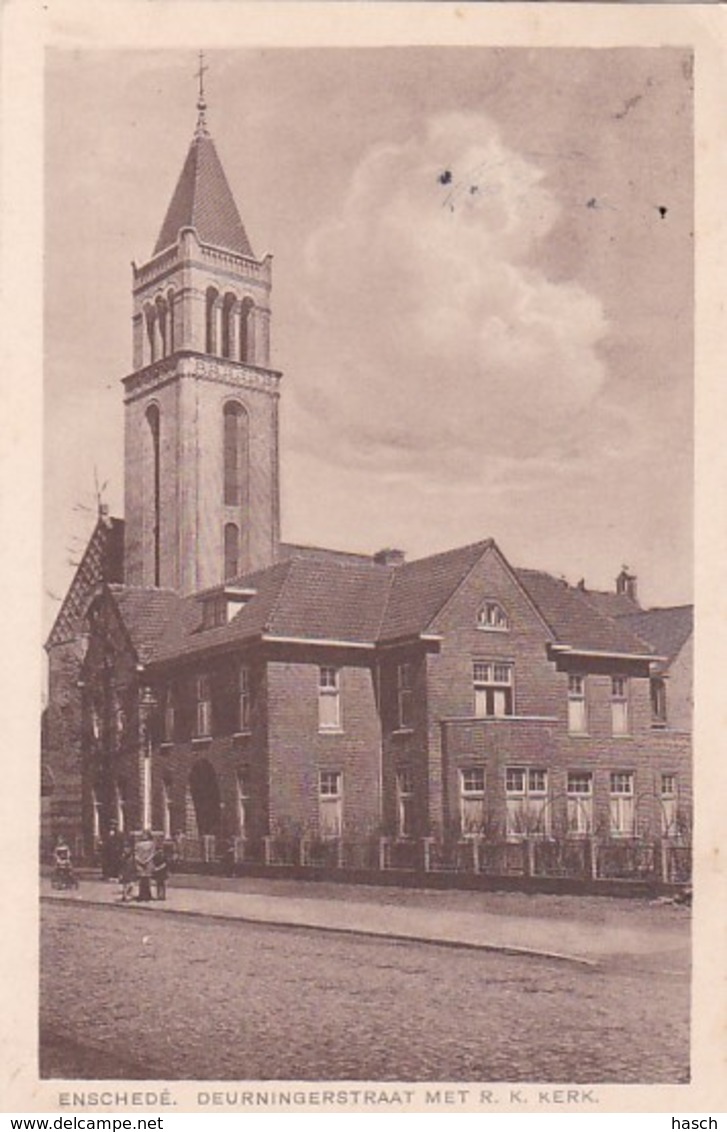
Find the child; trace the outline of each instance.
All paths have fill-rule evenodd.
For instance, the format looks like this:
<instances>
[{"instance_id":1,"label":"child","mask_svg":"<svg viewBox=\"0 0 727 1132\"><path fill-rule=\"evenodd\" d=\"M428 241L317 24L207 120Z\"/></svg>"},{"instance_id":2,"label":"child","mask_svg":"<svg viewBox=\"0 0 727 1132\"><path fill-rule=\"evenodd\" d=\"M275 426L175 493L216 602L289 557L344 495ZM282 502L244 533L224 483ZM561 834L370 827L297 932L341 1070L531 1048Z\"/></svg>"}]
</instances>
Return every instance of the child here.
<instances>
[{"instance_id":1,"label":"child","mask_svg":"<svg viewBox=\"0 0 727 1132\"><path fill-rule=\"evenodd\" d=\"M127 902L133 900L133 896L134 882L136 873L133 853L131 847L126 845L122 852L119 874L122 902Z\"/></svg>"},{"instance_id":2,"label":"child","mask_svg":"<svg viewBox=\"0 0 727 1132\"><path fill-rule=\"evenodd\" d=\"M166 884L168 872L168 866L166 854L162 845L158 845L155 850L152 862L153 876L156 888L156 899L163 901L166 899Z\"/></svg>"}]
</instances>

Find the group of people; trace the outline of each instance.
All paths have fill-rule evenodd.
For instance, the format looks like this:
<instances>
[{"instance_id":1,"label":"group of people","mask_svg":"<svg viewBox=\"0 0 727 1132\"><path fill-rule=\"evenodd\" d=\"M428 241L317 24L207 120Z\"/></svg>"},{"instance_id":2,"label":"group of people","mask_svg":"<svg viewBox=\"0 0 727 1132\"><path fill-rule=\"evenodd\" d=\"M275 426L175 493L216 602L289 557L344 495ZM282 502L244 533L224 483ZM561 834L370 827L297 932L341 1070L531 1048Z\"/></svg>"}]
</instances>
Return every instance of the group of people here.
<instances>
[{"instance_id":1,"label":"group of people","mask_svg":"<svg viewBox=\"0 0 727 1132\"><path fill-rule=\"evenodd\" d=\"M168 857L162 844L157 844L151 831L146 829L133 841L127 838L113 825L102 847L102 874L105 880L119 880L122 902L147 902L153 899L165 900L169 865ZM151 894L153 884L155 897Z\"/></svg>"}]
</instances>

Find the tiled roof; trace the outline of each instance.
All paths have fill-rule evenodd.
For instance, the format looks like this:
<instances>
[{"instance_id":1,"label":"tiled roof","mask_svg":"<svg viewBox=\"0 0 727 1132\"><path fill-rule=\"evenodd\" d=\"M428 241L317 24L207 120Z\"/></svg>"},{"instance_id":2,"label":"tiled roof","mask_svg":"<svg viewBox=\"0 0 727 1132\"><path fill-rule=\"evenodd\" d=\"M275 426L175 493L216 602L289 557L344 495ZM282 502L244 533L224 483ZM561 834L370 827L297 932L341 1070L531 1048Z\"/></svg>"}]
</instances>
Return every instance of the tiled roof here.
<instances>
[{"instance_id":1,"label":"tiled roof","mask_svg":"<svg viewBox=\"0 0 727 1132\"><path fill-rule=\"evenodd\" d=\"M528 569L516 569L516 574L553 632L558 642L576 649L599 652L643 655L651 651L621 620L614 620L600 613L590 604L581 590L544 572Z\"/></svg>"},{"instance_id":2,"label":"tiled roof","mask_svg":"<svg viewBox=\"0 0 727 1132\"><path fill-rule=\"evenodd\" d=\"M174 621L179 615L183 601L174 591L162 589L151 589L136 587L111 586L110 589L139 660L146 664L152 657L159 640L169 623Z\"/></svg>"},{"instance_id":3,"label":"tiled roof","mask_svg":"<svg viewBox=\"0 0 727 1132\"><path fill-rule=\"evenodd\" d=\"M253 258L252 250L231 191L211 137L200 133L193 138L155 247L154 255L177 242L180 228L194 227L201 242Z\"/></svg>"},{"instance_id":4,"label":"tiled roof","mask_svg":"<svg viewBox=\"0 0 727 1132\"><path fill-rule=\"evenodd\" d=\"M300 557L291 560L289 574L266 630L272 635L355 642L375 642L394 573L391 567L360 563Z\"/></svg>"},{"instance_id":5,"label":"tiled roof","mask_svg":"<svg viewBox=\"0 0 727 1132\"><path fill-rule=\"evenodd\" d=\"M678 654L693 631L693 606L688 605L673 607L651 609L620 618L621 622L640 638L648 642L655 650L657 654L666 658L666 667L670 664Z\"/></svg>"},{"instance_id":6,"label":"tiled roof","mask_svg":"<svg viewBox=\"0 0 727 1132\"><path fill-rule=\"evenodd\" d=\"M124 537L124 520L101 515L97 522L47 640L46 647L50 648L71 639L80 631L82 618L85 612L89 599L100 583L121 583L123 579L124 561L123 557Z\"/></svg>"},{"instance_id":7,"label":"tiled roof","mask_svg":"<svg viewBox=\"0 0 727 1132\"><path fill-rule=\"evenodd\" d=\"M637 602L627 594L619 594L615 592L585 590L581 591L586 600L600 613L613 618L637 612L640 608Z\"/></svg>"},{"instance_id":8,"label":"tiled roof","mask_svg":"<svg viewBox=\"0 0 727 1132\"><path fill-rule=\"evenodd\" d=\"M494 545L490 539L410 562L396 568L390 596L381 626L380 640L392 640L420 633L426 630L428 626L488 547Z\"/></svg>"}]
</instances>

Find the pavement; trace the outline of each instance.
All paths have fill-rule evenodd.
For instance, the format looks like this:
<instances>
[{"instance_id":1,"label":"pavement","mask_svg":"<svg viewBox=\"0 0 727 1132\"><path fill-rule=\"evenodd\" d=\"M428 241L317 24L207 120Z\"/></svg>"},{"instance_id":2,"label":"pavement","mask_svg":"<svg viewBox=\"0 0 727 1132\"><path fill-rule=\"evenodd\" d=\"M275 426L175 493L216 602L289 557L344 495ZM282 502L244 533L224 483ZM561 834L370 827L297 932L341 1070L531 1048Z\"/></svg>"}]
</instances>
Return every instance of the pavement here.
<instances>
[{"instance_id":1,"label":"pavement","mask_svg":"<svg viewBox=\"0 0 727 1132\"><path fill-rule=\"evenodd\" d=\"M435 891L398 903L391 890L368 888L365 893L345 885L325 886L320 896L309 882L281 885L275 880L248 884L243 881L207 887L176 878L168 885L166 901L122 904L118 884L83 878L77 891L53 891L48 876L41 880L41 898L77 904L116 907L120 914L143 910L162 915L182 915L386 938L395 940L531 956L597 967L616 957L644 957L679 966L688 946L688 920L627 923L629 918L620 916L608 922L590 922L578 914L578 898L573 897L572 914L548 916L508 914L489 912L480 900L476 908L446 905Z\"/></svg>"}]
</instances>

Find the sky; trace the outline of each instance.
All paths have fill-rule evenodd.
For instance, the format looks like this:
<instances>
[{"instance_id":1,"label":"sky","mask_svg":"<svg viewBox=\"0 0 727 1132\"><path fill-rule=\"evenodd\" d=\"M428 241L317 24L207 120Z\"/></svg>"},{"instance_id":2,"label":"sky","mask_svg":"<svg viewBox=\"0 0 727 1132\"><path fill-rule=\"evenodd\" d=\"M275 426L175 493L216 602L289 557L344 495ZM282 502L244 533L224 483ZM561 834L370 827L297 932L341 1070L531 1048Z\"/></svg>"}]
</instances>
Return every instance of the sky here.
<instances>
[{"instance_id":1,"label":"sky","mask_svg":"<svg viewBox=\"0 0 727 1132\"><path fill-rule=\"evenodd\" d=\"M688 50L676 49L400 48L382 49L271 49L207 52L207 120L256 256L273 253L272 364L283 372L281 443L282 536L290 541L368 552L395 545L412 558L492 536L513 565L540 568L601 590L611 588L623 564L636 573L644 605L678 604L692 600L693 372L692 68ZM188 51L53 50L46 65L45 393L44 558L47 629L94 524L97 486L114 515L123 515L123 378L131 369L131 260L143 264L151 254L196 124L196 55Z\"/></svg>"}]
</instances>

